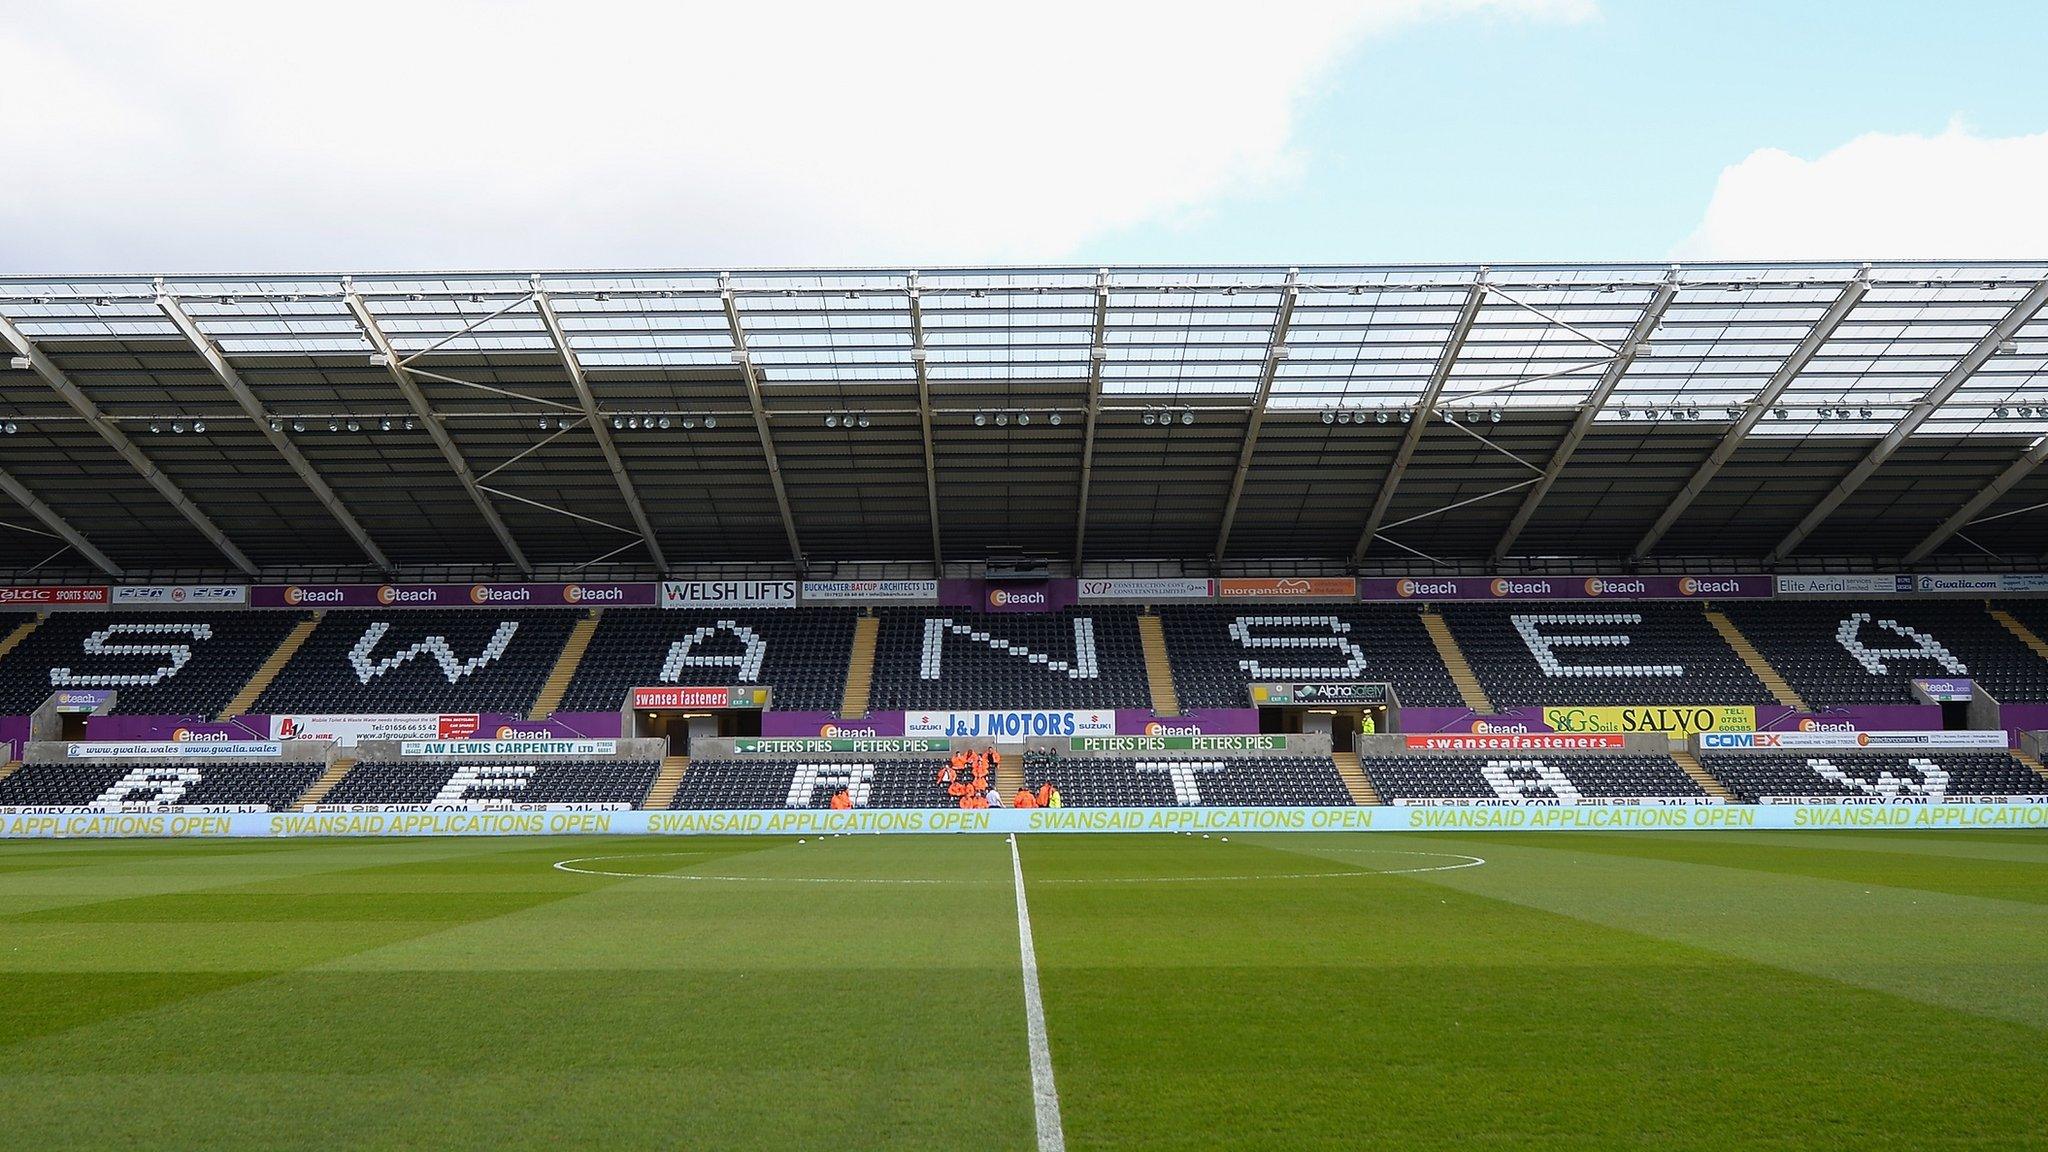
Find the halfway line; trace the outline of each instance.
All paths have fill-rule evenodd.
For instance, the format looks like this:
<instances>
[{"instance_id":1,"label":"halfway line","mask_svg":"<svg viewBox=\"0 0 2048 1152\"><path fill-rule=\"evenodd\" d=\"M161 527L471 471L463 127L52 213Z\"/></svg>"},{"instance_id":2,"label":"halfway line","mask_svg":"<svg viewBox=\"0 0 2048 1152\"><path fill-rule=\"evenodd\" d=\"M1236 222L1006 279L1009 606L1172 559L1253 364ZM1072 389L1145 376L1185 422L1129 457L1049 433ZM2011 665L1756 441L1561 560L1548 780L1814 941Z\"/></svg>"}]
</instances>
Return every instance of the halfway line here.
<instances>
[{"instance_id":1,"label":"halfway line","mask_svg":"<svg viewBox=\"0 0 2048 1152\"><path fill-rule=\"evenodd\" d=\"M1023 874L1016 839L1013 833L1008 839L1012 859L1027 1025L1038 1152L1064 1152L1065 1146L1059 1102L1049 1049Z\"/></svg>"}]
</instances>

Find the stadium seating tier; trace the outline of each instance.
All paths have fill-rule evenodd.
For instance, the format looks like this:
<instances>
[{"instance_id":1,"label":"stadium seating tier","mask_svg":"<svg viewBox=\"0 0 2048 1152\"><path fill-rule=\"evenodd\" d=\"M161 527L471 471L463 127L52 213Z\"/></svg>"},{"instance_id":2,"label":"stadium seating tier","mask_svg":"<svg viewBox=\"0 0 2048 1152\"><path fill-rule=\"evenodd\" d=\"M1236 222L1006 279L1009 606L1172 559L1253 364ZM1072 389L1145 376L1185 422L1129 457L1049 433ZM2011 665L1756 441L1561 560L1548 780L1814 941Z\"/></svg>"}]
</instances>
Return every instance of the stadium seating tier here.
<instances>
[{"instance_id":1,"label":"stadium seating tier","mask_svg":"<svg viewBox=\"0 0 2048 1152\"><path fill-rule=\"evenodd\" d=\"M1198 605L1170 606L1159 610L1182 709L1250 707L1248 685L1258 682L1385 682L1391 684L1403 705L1457 707L1461 699L1414 606L1336 603L1297 607Z\"/></svg>"},{"instance_id":2,"label":"stadium seating tier","mask_svg":"<svg viewBox=\"0 0 2048 1152\"><path fill-rule=\"evenodd\" d=\"M476 610L406 610L389 612L339 611L328 613L257 701L256 711L268 713L524 713L538 695L579 614L565 610L482 611Z\"/></svg>"},{"instance_id":3,"label":"stadium seating tier","mask_svg":"<svg viewBox=\"0 0 2048 1152\"><path fill-rule=\"evenodd\" d=\"M1708 622L1700 604L1635 602L1516 606L1487 604L1446 606L1441 611L1492 703L1500 708L1576 705L1755 704L1771 700L1770 692Z\"/></svg>"},{"instance_id":4,"label":"stadium seating tier","mask_svg":"<svg viewBox=\"0 0 2048 1152\"><path fill-rule=\"evenodd\" d=\"M274 810L289 806L319 777L325 765L309 762L231 763L157 760L144 762L47 762L27 764L0 782L0 807L74 807L98 805L148 807L259 805Z\"/></svg>"},{"instance_id":5,"label":"stadium seating tier","mask_svg":"<svg viewBox=\"0 0 2048 1152\"><path fill-rule=\"evenodd\" d=\"M30 712L57 689L110 689L118 693L114 711L125 714L214 715L234 697L304 614L284 611L149 612L54 612L0 661L0 715ZM20 622L0 618L0 637Z\"/></svg>"},{"instance_id":6,"label":"stadium seating tier","mask_svg":"<svg viewBox=\"0 0 2048 1152\"><path fill-rule=\"evenodd\" d=\"M566 711L606 711L620 708L634 687L670 684L707 685L768 685L771 689L771 707L780 710L835 710L840 702L853 636L854 609L813 607L787 610L717 610L607 609L560 706Z\"/></svg>"}]
</instances>

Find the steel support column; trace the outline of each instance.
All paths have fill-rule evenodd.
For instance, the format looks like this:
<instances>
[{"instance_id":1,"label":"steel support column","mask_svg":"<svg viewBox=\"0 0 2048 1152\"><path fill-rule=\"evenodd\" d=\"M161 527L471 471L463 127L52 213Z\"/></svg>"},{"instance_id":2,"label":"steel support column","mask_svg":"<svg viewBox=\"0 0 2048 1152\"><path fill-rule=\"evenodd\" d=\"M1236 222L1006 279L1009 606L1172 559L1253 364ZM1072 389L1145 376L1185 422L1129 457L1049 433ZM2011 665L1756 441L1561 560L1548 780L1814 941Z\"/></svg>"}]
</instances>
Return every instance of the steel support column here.
<instances>
[{"instance_id":1,"label":"steel support column","mask_svg":"<svg viewBox=\"0 0 2048 1152\"><path fill-rule=\"evenodd\" d=\"M239 570L250 575L258 574L258 568L195 503L130 440L67 375L34 345L10 319L0 315L0 336L79 414L94 431Z\"/></svg>"},{"instance_id":2,"label":"steel support column","mask_svg":"<svg viewBox=\"0 0 2048 1152\"><path fill-rule=\"evenodd\" d=\"M1293 311L1299 296L1299 269L1295 268L1288 271L1267 345L1258 383L1253 397L1238 461L1235 468L1211 561L1220 564L1224 556L1265 415L1268 401L1279 365L1286 357L1285 345Z\"/></svg>"},{"instance_id":3,"label":"steel support column","mask_svg":"<svg viewBox=\"0 0 2048 1152\"><path fill-rule=\"evenodd\" d=\"M488 496L480 487L468 463L452 440L441 417L435 412L417 383L384 333L363 298L350 287L345 292L345 302L361 326L365 336L380 355L391 378L433 441L516 568L524 574L531 574L532 566Z\"/></svg>"},{"instance_id":4,"label":"steel support column","mask_svg":"<svg viewBox=\"0 0 2048 1152\"><path fill-rule=\"evenodd\" d=\"M937 469L928 366L928 354L922 317L921 293L917 273L912 272L908 280L909 319L912 339L911 356L918 390L918 409L932 543L935 578L943 577L944 563L936 477Z\"/></svg>"},{"instance_id":5,"label":"steel support column","mask_svg":"<svg viewBox=\"0 0 2048 1152\"><path fill-rule=\"evenodd\" d=\"M2048 436L2038 437L2024 454L1903 557L1906 564L1917 563L1971 523L2001 497L2048 459Z\"/></svg>"},{"instance_id":6,"label":"steel support column","mask_svg":"<svg viewBox=\"0 0 2048 1152\"><path fill-rule=\"evenodd\" d=\"M125 576L123 569L116 565L72 526L10 474L0 470L0 491L9 496L103 572L115 577Z\"/></svg>"},{"instance_id":7,"label":"steel support column","mask_svg":"<svg viewBox=\"0 0 2048 1152\"><path fill-rule=\"evenodd\" d=\"M1655 330L1678 289L1677 272L1675 268L1662 282L1605 370L1545 470L1518 510L1491 557L1496 565L1503 560L1545 499L1623 378L1637 353Z\"/></svg>"},{"instance_id":8,"label":"steel support column","mask_svg":"<svg viewBox=\"0 0 2048 1152\"><path fill-rule=\"evenodd\" d=\"M1079 577L1084 556L1085 537L1092 478L1092 458L1101 407L1103 369L1107 357L1106 328L1109 298L1109 273L1106 268L1098 270L1096 285L1084 422L1084 438L1081 456L1075 542L1073 552L1074 574Z\"/></svg>"},{"instance_id":9,"label":"steel support column","mask_svg":"<svg viewBox=\"0 0 2048 1152\"><path fill-rule=\"evenodd\" d=\"M2000 344L2009 339L2048 302L2048 279L2035 284L1975 345L1916 402L1856 466L1822 498L1763 560L1766 565L1774 564L1792 552L1888 460L1906 440L1996 353Z\"/></svg>"},{"instance_id":10,"label":"steel support column","mask_svg":"<svg viewBox=\"0 0 2048 1152\"><path fill-rule=\"evenodd\" d=\"M392 563L301 451L281 430L273 426L271 416L218 346L197 327L175 298L160 291L156 303L178 329L239 406L255 423L259 431L372 563L385 572L393 571Z\"/></svg>"},{"instance_id":11,"label":"steel support column","mask_svg":"<svg viewBox=\"0 0 2048 1152\"><path fill-rule=\"evenodd\" d=\"M799 572L806 570L807 566L788 497L762 395L758 374L753 364L735 294L730 287L730 273L721 273L719 278L721 298L728 322L734 361L741 367L743 379L773 491L794 561Z\"/></svg>"},{"instance_id":12,"label":"steel support column","mask_svg":"<svg viewBox=\"0 0 2048 1152\"><path fill-rule=\"evenodd\" d=\"M594 435L630 514L658 571L666 574L668 566L654 530L597 405L593 392L539 277L534 277L532 297L551 340L562 360L588 424Z\"/></svg>"},{"instance_id":13,"label":"steel support column","mask_svg":"<svg viewBox=\"0 0 2048 1152\"><path fill-rule=\"evenodd\" d=\"M1488 291L1482 271L1480 280L1472 286L1423 391L1419 396L1408 426L1388 472L1380 487L1351 561L1354 567L1362 561L1390 509L1399 485L1428 425L1430 416L1454 368L1455 364L1484 304Z\"/></svg>"}]
</instances>

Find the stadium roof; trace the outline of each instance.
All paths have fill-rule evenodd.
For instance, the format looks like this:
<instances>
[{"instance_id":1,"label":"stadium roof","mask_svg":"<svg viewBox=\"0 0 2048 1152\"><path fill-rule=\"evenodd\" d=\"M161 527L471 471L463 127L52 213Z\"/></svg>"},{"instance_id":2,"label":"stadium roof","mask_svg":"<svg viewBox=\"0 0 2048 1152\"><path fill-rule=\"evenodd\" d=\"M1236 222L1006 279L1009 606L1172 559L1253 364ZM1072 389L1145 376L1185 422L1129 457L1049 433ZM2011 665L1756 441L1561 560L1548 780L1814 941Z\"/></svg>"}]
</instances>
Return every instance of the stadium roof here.
<instances>
[{"instance_id":1,"label":"stadium roof","mask_svg":"<svg viewBox=\"0 0 2048 1152\"><path fill-rule=\"evenodd\" d=\"M2048 262L1086 268L0 277L0 333L12 358L0 376L0 571L331 574L419 571L643 573L747 565L766 571L927 571L1009 547L1099 569L1501 571L1551 567L2037 565L2048 538Z\"/></svg>"}]
</instances>

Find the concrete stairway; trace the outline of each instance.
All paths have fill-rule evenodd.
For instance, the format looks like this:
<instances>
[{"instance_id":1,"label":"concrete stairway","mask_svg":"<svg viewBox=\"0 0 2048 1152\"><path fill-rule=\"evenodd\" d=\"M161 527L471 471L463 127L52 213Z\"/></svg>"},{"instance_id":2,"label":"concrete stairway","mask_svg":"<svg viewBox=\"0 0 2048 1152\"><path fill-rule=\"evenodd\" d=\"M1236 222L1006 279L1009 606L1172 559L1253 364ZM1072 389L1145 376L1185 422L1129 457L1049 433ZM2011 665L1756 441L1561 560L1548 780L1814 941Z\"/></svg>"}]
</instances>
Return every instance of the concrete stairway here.
<instances>
[{"instance_id":1,"label":"concrete stairway","mask_svg":"<svg viewBox=\"0 0 2048 1152\"><path fill-rule=\"evenodd\" d=\"M600 621L601 609L592 608L575 625L563 649L528 714L528 720L544 720L558 709L569 685L587 650Z\"/></svg>"},{"instance_id":2,"label":"concrete stairway","mask_svg":"<svg viewBox=\"0 0 2048 1152\"><path fill-rule=\"evenodd\" d=\"M298 810L308 810L324 801L326 797L357 762L354 757L343 757L333 761L323 773L298 800L294 806Z\"/></svg>"},{"instance_id":3,"label":"concrete stairway","mask_svg":"<svg viewBox=\"0 0 2048 1152\"><path fill-rule=\"evenodd\" d=\"M1354 752L1335 752L1333 757L1338 773L1356 805L1378 805L1384 803L1362 770L1359 756Z\"/></svg>"},{"instance_id":4,"label":"concrete stairway","mask_svg":"<svg viewBox=\"0 0 2048 1152\"><path fill-rule=\"evenodd\" d=\"M2011 754L2015 759L2026 766L2046 782L2048 782L2048 766L2044 766L2041 760L2030 754L2019 750L2013 750ZM4 778L4 773L0 773L0 778Z\"/></svg>"},{"instance_id":5,"label":"concrete stairway","mask_svg":"<svg viewBox=\"0 0 2048 1152\"><path fill-rule=\"evenodd\" d=\"M1691 751L1674 745L1670 753L1671 757L1691 779L1709 795L1727 802L1733 802L1735 797L1724 785L1704 769L1697 758Z\"/></svg>"},{"instance_id":6,"label":"concrete stairway","mask_svg":"<svg viewBox=\"0 0 2048 1152\"><path fill-rule=\"evenodd\" d=\"M300 621L259 668L249 681L221 711L216 720L227 720L239 715L248 714L262 694L305 642L317 626L324 613L316 611L311 617Z\"/></svg>"},{"instance_id":7,"label":"concrete stairway","mask_svg":"<svg viewBox=\"0 0 2048 1152\"><path fill-rule=\"evenodd\" d=\"M3 657L33 633L45 617L39 614L26 620L12 630L4 637L0 637L0 657Z\"/></svg>"},{"instance_id":8,"label":"concrete stairway","mask_svg":"<svg viewBox=\"0 0 2048 1152\"><path fill-rule=\"evenodd\" d=\"M994 774L994 785L1006 805L1028 783L1023 772L1021 747L1016 754L1006 754L1001 764ZM933 771L937 771L935 760Z\"/></svg>"},{"instance_id":9,"label":"concrete stairway","mask_svg":"<svg viewBox=\"0 0 2048 1152\"><path fill-rule=\"evenodd\" d=\"M1998 622L2042 658L2048 659L2048 643L2025 624L2003 609L1992 609L1989 614ZM5 651L4 646L0 646L0 653Z\"/></svg>"},{"instance_id":10,"label":"concrete stairway","mask_svg":"<svg viewBox=\"0 0 2048 1152\"><path fill-rule=\"evenodd\" d=\"M871 614L857 619L839 714L842 719L862 719L868 714L874 663L879 631L879 619Z\"/></svg>"},{"instance_id":11,"label":"concrete stairway","mask_svg":"<svg viewBox=\"0 0 2048 1152\"><path fill-rule=\"evenodd\" d=\"M1493 713L1494 707L1472 670L1443 617L1432 608L1424 606L1421 620L1468 709L1485 714Z\"/></svg>"},{"instance_id":12,"label":"concrete stairway","mask_svg":"<svg viewBox=\"0 0 2048 1152\"><path fill-rule=\"evenodd\" d=\"M3 781L17 771L22 765L22 761L8 761L0 765L0 781Z\"/></svg>"},{"instance_id":13,"label":"concrete stairway","mask_svg":"<svg viewBox=\"0 0 2048 1152\"><path fill-rule=\"evenodd\" d=\"M1163 631L1163 620L1155 614L1148 613L1138 617L1138 625L1144 653L1153 712L1157 716L1171 717L1180 715L1178 697Z\"/></svg>"},{"instance_id":14,"label":"concrete stairway","mask_svg":"<svg viewBox=\"0 0 2048 1152\"><path fill-rule=\"evenodd\" d=\"M666 809L673 801L687 770L689 761L687 757L671 756L663 758L660 770L641 806L644 809Z\"/></svg>"},{"instance_id":15,"label":"concrete stairway","mask_svg":"<svg viewBox=\"0 0 2048 1152\"><path fill-rule=\"evenodd\" d=\"M1710 624L1780 704L1803 712L1811 710L1808 705L1773 666L1763 656L1733 622L1723 612L1707 609L1704 614Z\"/></svg>"}]
</instances>

